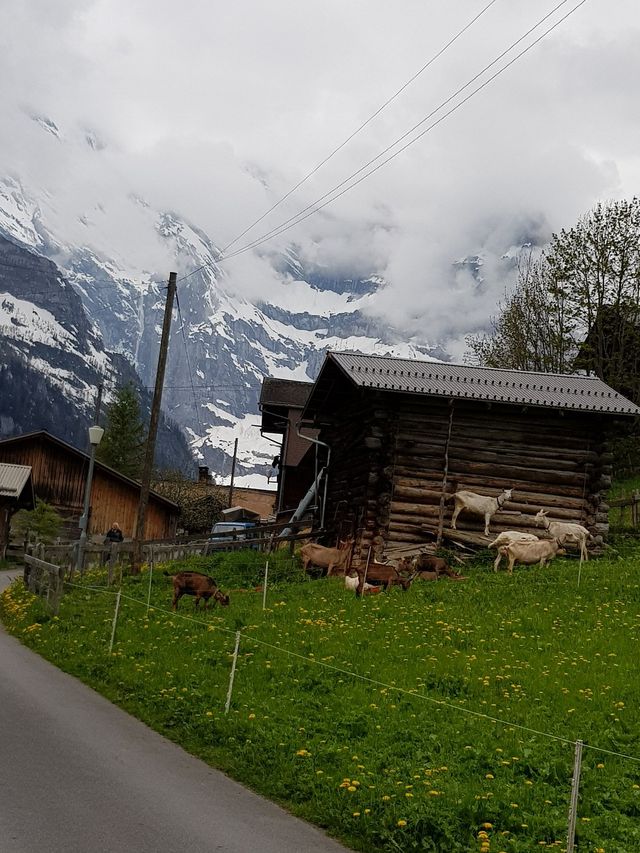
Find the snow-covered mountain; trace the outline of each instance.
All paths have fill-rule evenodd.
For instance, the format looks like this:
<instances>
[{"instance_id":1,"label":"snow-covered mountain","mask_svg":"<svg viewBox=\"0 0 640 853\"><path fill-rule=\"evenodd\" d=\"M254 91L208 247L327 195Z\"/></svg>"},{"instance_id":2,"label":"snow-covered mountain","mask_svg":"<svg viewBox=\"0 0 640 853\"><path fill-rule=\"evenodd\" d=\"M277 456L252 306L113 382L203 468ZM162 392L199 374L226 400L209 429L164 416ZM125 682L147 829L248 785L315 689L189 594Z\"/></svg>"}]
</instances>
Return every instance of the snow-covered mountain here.
<instances>
[{"instance_id":1,"label":"snow-covered mountain","mask_svg":"<svg viewBox=\"0 0 640 853\"><path fill-rule=\"evenodd\" d=\"M340 277L306 266L294 248L268 258L273 270L272 287L250 300L231 287L226 271L215 262L220 253L210 236L176 212L157 209L121 185L105 199L96 198L72 217L63 188L34 187L15 175L0 174L0 232L17 244L53 261L80 298L92 327L83 331L89 351L80 354L108 374L105 352L115 352L131 362L145 386L152 387L157 357L167 269L158 269L159 262L143 263L134 247L126 253L113 237L116 220L124 220L141 245L152 246L170 267L179 271L178 299L172 331L163 402L164 411L184 429L194 454L223 480L228 475L234 439L239 438L239 483L263 485L267 462L273 455L273 445L259 435L257 402L263 376L314 380L326 350L355 350L407 356L443 356L442 351L402 340L402 334L374 319L367 309L385 283L372 271L368 276ZM47 380L67 397L88 395L70 331L27 289L7 314L0 303L0 336L6 340L47 338L47 347L59 349L59 359ZM48 145L76 146L78 159L105 153L94 133L66 139L52 120L36 117ZM48 367L32 356L29 367L47 374Z\"/></svg>"}]
</instances>

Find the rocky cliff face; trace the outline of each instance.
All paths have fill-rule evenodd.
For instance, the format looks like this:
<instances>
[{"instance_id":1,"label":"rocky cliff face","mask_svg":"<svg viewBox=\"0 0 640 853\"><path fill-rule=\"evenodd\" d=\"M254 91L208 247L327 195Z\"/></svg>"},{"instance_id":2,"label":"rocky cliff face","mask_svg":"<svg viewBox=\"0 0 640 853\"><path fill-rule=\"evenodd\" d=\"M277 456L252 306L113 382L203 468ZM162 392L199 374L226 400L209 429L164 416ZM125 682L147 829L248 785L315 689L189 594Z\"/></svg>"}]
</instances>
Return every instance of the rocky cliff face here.
<instances>
[{"instance_id":1,"label":"rocky cliff face","mask_svg":"<svg viewBox=\"0 0 640 853\"><path fill-rule=\"evenodd\" d=\"M168 270L179 270L178 298L180 311L175 310L163 402L164 412L183 429L195 455L223 479L229 472L234 438L239 438L239 483L264 484L263 473L275 447L259 436L257 400L264 375L307 380L314 379L327 349L349 349L407 356L443 353L404 341L401 333L376 320L368 309L385 282L374 274L342 277L304 264L294 248L267 258L273 273L273 288L249 299L241 295L215 260L220 254L212 238L177 212L158 209L130 191L114 171L113 186L88 203L85 194L82 209L72 212L65 185L51 189L32 185L19 177L0 174L0 235L4 235L3 252L7 264L13 264L10 284L5 278L7 305L0 321L0 344L13 366L13 382L24 373L15 360L46 383L46 395L61 394L86 410L98 376L120 376L129 361L144 387L153 385ZM101 157L100 175L112 168L105 146L96 146L93 135L51 132L52 121L38 119L34 133L41 134L48 155L76 165ZM2 405L2 415L23 424L33 420L24 413L18 418ZM146 246L165 261L146 264ZM134 235L123 250L123 227ZM33 267L23 275L14 269L21 264Z\"/></svg>"},{"instance_id":2,"label":"rocky cliff face","mask_svg":"<svg viewBox=\"0 0 640 853\"><path fill-rule=\"evenodd\" d=\"M104 384L107 390L106 402L112 389L123 382L132 382L140 391L143 409L150 407L150 394L143 386L131 363L121 355L107 352L100 334L90 322L79 295L68 282L54 263L0 236L0 436L44 429L83 449L87 441L87 427L92 421L97 385ZM180 429L165 420L160 429L157 457L158 465L193 470L194 462Z\"/></svg>"}]
</instances>

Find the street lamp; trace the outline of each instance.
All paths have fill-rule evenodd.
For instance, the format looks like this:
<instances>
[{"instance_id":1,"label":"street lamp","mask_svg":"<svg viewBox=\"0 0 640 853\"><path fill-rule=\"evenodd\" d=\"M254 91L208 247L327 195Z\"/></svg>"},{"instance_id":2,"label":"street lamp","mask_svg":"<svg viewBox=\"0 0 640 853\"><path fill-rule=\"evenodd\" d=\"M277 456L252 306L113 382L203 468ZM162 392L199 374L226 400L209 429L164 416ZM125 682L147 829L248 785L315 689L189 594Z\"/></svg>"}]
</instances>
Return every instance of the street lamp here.
<instances>
[{"instance_id":1,"label":"street lamp","mask_svg":"<svg viewBox=\"0 0 640 853\"><path fill-rule=\"evenodd\" d=\"M81 573L83 569L84 554L86 546L89 509L96 450L101 441L104 434L104 429L97 425L89 427L89 438L91 449L89 466L85 488L83 514L80 519L79 526L81 531L77 555L76 568Z\"/></svg>"}]
</instances>

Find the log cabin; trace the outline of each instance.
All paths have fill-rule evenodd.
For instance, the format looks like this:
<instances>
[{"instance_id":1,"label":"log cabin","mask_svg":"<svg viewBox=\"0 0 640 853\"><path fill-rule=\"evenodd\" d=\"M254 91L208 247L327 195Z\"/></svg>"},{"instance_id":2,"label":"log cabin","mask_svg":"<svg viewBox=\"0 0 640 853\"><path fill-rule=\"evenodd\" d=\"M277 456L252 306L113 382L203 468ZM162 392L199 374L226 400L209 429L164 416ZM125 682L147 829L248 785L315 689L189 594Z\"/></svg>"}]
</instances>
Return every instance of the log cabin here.
<instances>
[{"instance_id":1,"label":"log cabin","mask_svg":"<svg viewBox=\"0 0 640 853\"><path fill-rule=\"evenodd\" d=\"M50 504L63 516L65 531L71 539L77 537L79 519L83 509L84 493L89 460L89 455L45 431L39 431L0 440L0 462L30 466L34 493L37 498ZM119 524L126 539L132 537L135 529L141 484L96 460L91 493L88 534L104 535L114 521ZM152 491L149 498L145 524L145 539L169 538L175 535L179 511L175 503Z\"/></svg>"},{"instance_id":2,"label":"log cabin","mask_svg":"<svg viewBox=\"0 0 640 853\"><path fill-rule=\"evenodd\" d=\"M622 420L639 416L640 409L597 378L580 375L560 375L495 369L331 351L327 355L302 412L301 423L318 431L318 437L330 447L323 526L328 544L351 533L356 537L355 558L364 558L370 545L376 559L402 547L451 540L486 545L483 519L463 514L458 518L458 532L451 530L452 496L457 489L467 489L483 495L496 496L506 488L513 488L513 497L490 521L493 536L507 528L535 532L534 516L542 507L555 519L579 522L588 528L598 544L608 533L607 492L611 484L612 458L607 442Z\"/></svg>"}]
</instances>

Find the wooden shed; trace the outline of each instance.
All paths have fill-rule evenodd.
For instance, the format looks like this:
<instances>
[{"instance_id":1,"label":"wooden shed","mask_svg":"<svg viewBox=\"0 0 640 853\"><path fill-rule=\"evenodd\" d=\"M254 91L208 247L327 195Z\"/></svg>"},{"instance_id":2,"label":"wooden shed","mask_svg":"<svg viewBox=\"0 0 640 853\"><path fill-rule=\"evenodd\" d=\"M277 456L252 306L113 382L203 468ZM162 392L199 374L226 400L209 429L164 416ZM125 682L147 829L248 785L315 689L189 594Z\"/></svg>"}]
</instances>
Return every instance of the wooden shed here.
<instances>
[{"instance_id":1,"label":"wooden shed","mask_svg":"<svg viewBox=\"0 0 640 853\"><path fill-rule=\"evenodd\" d=\"M532 530L537 510L547 508L551 518L584 523L599 542L608 533L607 491L611 484L611 457L606 442L621 420L639 416L640 409L598 379L581 375L559 375L493 369L347 353L328 353L301 417L331 448L324 522L328 541L352 531L356 536L356 555L366 553L370 544L377 556L403 546L456 537L450 529L454 491L461 488L496 497L504 488L513 488L513 497L491 522L491 532L507 529ZM467 530L470 538L484 543L482 520L461 514L458 525L463 540Z\"/></svg>"},{"instance_id":2,"label":"wooden shed","mask_svg":"<svg viewBox=\"0 0 640 853\"><path fill-rule=\"evenodd\" d=\"M0 440L0 462L31 466L33 489L36 497L54 506L63 517L71 536L77 535L78 522L83 509L84 492L89 461L89 455L45 431L40 431ZM126 538L132 537L135 529L140 493L139 483L96 461L91 494L88 534L105 534L114 521L119 524ZM169 538L175 535L179 510L176 504L155 492L151 492L146 516L145 539Z\"/></svg>"},{"instance_id":3,"label":"wooden shed","mask_svg":"<svg viewBox=\"0 0 640 853\"><path fill-rule=\"evenodd\" d=\"M0 560L5 558L9 537L10 523L12 515L20 509L33 509L35 504L30 466L4 463L0 463Z\"/></svg>"}]
</instances>

